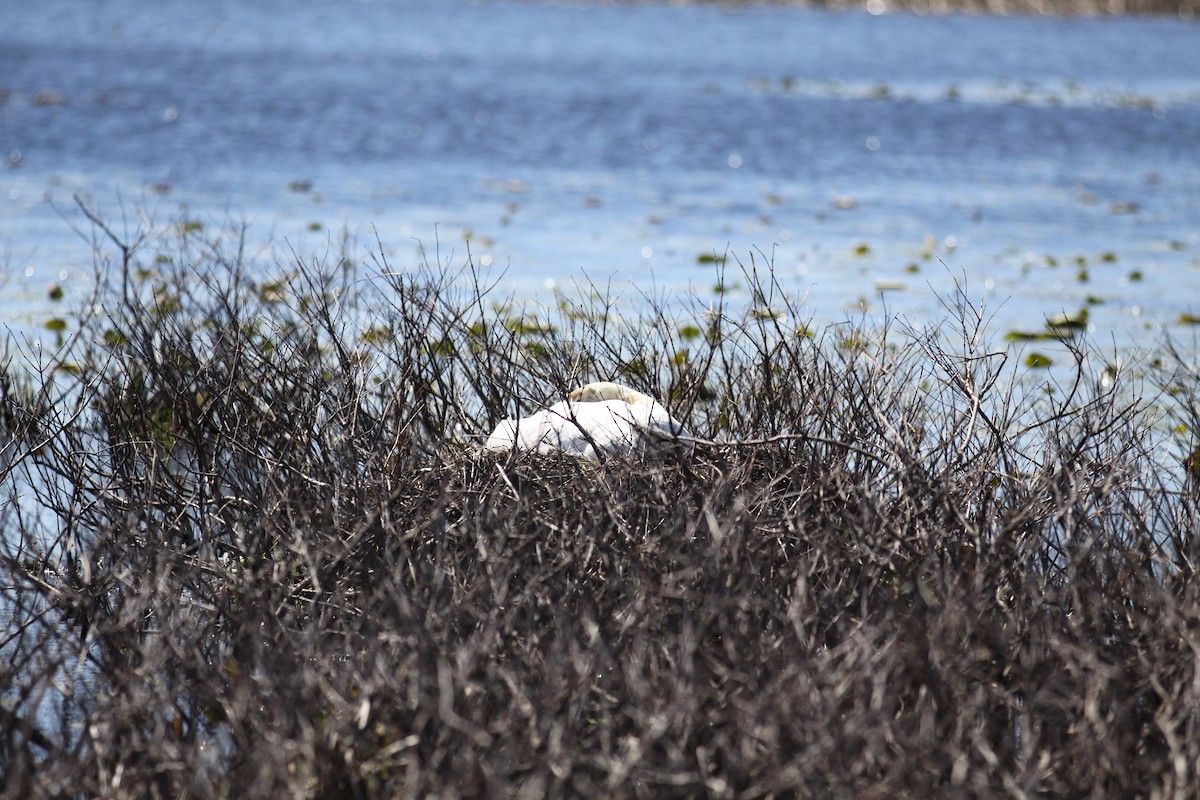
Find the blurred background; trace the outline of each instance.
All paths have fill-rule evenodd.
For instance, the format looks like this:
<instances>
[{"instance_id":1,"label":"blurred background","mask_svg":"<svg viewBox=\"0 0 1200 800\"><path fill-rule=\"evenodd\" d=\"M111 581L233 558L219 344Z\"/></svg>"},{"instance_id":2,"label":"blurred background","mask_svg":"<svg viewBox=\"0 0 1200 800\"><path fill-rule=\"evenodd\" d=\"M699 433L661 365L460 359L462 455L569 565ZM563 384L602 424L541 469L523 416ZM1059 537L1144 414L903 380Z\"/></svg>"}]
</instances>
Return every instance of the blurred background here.
<instances>
[{"instance_id":1,"label":"blurred background","mask_svg":"<svg viewBox=\"0 0 1200 800\"><path fill-rule=\"evenodd\" d=\"M717 291L721 261L728 259L721 291L739 292L738 265L771 263L780 281L823 324L890 313L920 325L945 315L940 300L957 282L996 315L992 332L1018 339L1057 317L1123 348L1153 343L1163 330L1193 337L1200 315L1200 69L1196 22L1173 16L1056 17L894 13L879 0L860 10L757 6L492 2L215 1L210 3L50 0L6 8L0 41L0 322L33 342L93 285L92 229L73 199L77 195L120 234L151 222L158 231L218 232L245 223L256 270L284 272L290 260L336 255L347 236L363 250L382 248L393 268L406 269L426 259L457 268L469 261L520 296L543 298L591 281L631 298Z\"/></svg>"}]
</instances>

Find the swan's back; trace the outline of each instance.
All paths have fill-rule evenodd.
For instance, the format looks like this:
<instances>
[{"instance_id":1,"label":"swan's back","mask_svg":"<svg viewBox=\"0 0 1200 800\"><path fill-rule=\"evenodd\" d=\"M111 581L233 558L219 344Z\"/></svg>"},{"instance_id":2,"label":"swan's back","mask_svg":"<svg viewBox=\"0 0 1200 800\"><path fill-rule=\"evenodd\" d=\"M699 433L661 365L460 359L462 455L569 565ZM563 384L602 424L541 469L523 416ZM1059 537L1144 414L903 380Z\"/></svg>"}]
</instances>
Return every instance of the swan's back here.
<instances>
[{"instance_id":1,"label":"swan's back","mask_svg":"<svg viewBox=\"0 0 1200 800\"><path fill-rule=\"evenodd\" d=\"M661 455L671 448L682 447L690 453L692 444L679 438L691 439L688 431L651 397L619 385L605 382L586 385L572 392L570 398L519 420L507 419L500 423L487 441L488 449L505 450L513 449L546 452L558 450L593 460L599 460L599 453L620 456Z\"/></svg>"}]
</instances>

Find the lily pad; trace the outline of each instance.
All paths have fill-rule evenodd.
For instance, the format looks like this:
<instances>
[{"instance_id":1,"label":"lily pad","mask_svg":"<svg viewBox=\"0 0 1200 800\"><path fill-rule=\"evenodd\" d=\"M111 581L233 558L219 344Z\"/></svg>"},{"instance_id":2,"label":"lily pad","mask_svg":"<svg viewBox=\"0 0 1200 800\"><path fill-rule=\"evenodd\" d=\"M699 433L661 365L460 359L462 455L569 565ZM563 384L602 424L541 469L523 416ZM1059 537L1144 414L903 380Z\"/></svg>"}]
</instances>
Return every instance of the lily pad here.
<instances>
[{"instance_id":1,"label":"lily pad","mask_svg":"<svg viewBox=\"0 0 1200 800\"><path fill-rule=\"evenodd\" d=\"M1065 314L1061 314L1048 319L1046 324L1048 329L1057 332L1061 332L1065 330L1083 330L1087 328L1088 316L1088 310L1085 308L1080 310L1077 314L1073 316Z\"/></svg>"},{"instance_id":2,"label":"lily pad","mask_svg":"<svg viewBox=\"0 0 1200 800\"><path fill-rule=\"evenodd\" d=\"M1200 481L1200 448L1197 448L1184 458L1184 467L1188 474L1195 480Z\"/></svg>"},{"instance_id":3,"label":"lily pad","mask_svg":"<svg viewBox=\"0 0 1200 800\"><path fill-rule=\"evenodd\" d=\"M1027 367L1040 369L1049 367L1054 363L1050 358L1040 353L1032 352L1025 358L1025 363Z\"/></svg>"},{"instance_id":4,"label":"lily pad","mask_svg":"<svg viewBox=\"0 0 1200 800\"><path fill-rule=\"evenodd\" d=\"M1005 341L1014 342L1025 342L1038 341L1055 338L1053 335L1045 332L1010 331L1004 335Z\"/></svg>"},{"instance_id":5,"label":"lily pad","mask_svg":"<svg viewBox=\"0 0 1200 800\"><path fill-rule=\"evenodd\" d=\"M556 332L556 327L550 323L542 322L530 316L520 318L514 318L507 320L505 324L509 331L519 336L534 335L541 336L550 335Z\"/></svg>"}]
</instances>

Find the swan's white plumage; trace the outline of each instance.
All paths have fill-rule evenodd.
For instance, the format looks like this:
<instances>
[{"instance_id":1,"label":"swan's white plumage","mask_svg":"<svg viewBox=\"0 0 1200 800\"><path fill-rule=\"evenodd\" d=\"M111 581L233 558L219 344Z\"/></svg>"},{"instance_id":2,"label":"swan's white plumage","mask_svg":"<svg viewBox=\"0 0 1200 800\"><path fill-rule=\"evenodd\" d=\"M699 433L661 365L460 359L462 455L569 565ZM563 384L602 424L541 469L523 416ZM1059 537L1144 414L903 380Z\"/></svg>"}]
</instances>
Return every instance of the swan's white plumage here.
<instances>
[{"instance_id":1,"label":"swan's white plumage","mask_svg":"<svg viewBox=\"0 0 1200 800\"><path fill-rule=\"evenodd\" d=\"M499 424L488 439L487 448L497 450L534 450L540 452L564 451L597 461L601 454L624 456L657 454L678 446L690 453L692 446L689 440L692 435L653 398L615 383L597 381L572 391L568 399L519 420L507 419Z\"/></svg>"}]
</instances>

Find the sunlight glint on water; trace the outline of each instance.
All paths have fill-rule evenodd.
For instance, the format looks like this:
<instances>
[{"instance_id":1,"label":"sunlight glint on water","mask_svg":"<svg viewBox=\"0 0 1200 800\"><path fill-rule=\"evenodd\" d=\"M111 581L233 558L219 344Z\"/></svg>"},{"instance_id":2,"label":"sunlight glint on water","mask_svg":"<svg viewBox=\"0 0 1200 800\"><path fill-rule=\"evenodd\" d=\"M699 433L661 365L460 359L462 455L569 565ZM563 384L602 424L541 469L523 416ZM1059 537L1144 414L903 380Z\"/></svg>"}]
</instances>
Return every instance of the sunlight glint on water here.
<instances>
[{"instance_id":1,"label":"sunlight glint on water","mask_svg":"<svg viewBox=\"0 0 1200 800\"><path fill-rule=\"evenodd\" d=\"M46 298L56 284L77 301L91 284L92 257L72 195L80 193L120 230L143 212L164 227L185 216L212 230L246 220L263 270L334 250L343 230L370 248L377 233L394 267L413 265L422 247L459 266L469 253L523 293L580 280L632 282L635 291L710 290L715 270L702 257L727 254L745 262L759 248L821 323L887 310L921 323L944 315L936 297L964 277L968 293L998 312L995 332L1042 330L1047 317L1087 310L1089 327L1103 338L1144 345L1200 307L1200 58L1193 24L1165 19L1052 20L827 13L810 10L443 3L166 3L149 8L127 0L94 8L52 2L9 11L0 40L0 249L4 274L0 311L7 325L36 336L46 318L65 313Z\"/></svg>"}]
</instances>

